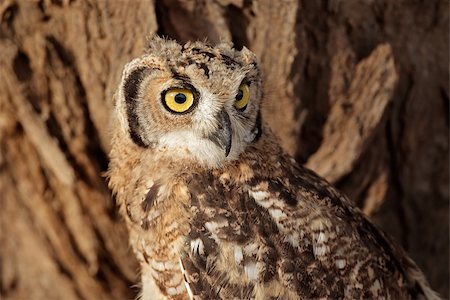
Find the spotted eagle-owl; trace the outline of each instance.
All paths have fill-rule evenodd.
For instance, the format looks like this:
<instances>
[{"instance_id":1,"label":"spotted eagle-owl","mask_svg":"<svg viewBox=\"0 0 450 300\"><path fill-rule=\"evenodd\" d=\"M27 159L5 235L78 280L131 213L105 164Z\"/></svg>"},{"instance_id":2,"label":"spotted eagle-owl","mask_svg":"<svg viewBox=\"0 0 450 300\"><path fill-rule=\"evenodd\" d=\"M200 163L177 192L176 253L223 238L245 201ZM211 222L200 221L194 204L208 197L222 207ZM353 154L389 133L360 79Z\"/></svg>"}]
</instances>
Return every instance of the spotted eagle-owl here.
<instances>
[{"instance_id":1,"label":"spotted eagle-owl","mask_svg":"<svg viewBox=\"0 0 450 300\"><path fill-rule=\"evenodd\" d=\"M263 96L261 74L254 54L244 47L240 52L225 43L213 47L200 41L181 45L174 41L154 37L145 55L126 64L116 96L112 124L112 148L110 154L109 183L116 196L129 230L130 242L140 264L143 299L280 299L341 298L349 299L374 298L384 299L431 298L437 297L416 265L401 249L395 246L343 196L317 175L299 165L281 149L274 136L263 122L260 109L262 101L277 101Z\"/></svg>"}]
</instances>

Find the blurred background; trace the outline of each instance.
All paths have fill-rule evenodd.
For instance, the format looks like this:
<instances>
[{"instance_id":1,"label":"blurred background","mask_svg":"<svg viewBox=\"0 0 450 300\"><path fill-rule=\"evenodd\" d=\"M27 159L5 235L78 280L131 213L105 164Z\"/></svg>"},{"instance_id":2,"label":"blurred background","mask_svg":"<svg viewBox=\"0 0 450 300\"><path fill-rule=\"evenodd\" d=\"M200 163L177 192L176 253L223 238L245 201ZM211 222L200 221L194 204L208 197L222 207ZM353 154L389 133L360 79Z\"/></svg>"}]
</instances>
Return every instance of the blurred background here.
<instances>
[{"instance_id":1,"label":"blurred background","mask_svg":"<svg viewBox=\"0 0 450 300\"><path fill-rule=\"evenodd\" d=\"M276 133L285 149L304 164L326 178L346 194L378 225L406 249L425 273L433 288L448 299L449 289L449 1L445 0L320 0L212 0L137 0L0 0L0 294L2 299L133 299L137 292L137 265L128 246L127 233L102 175L108 164L108 118L123 65L132 58L142 54L149 38L156 34L176 39L181 42L206 38L213 44L222 40L234 42L236 48L247 47L257 53L266 81L264 117Z\"/></svg>"}]
</instances>

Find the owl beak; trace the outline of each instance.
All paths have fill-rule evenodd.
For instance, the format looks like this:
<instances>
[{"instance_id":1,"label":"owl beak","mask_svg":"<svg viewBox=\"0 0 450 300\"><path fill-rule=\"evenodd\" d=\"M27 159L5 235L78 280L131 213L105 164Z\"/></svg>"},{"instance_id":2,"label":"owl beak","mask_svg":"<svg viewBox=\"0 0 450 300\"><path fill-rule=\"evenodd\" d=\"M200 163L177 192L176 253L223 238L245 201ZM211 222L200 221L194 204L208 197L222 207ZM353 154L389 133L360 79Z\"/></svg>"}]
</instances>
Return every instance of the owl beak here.
<instances>
[{"instance_id":1,"label":"owl beak","mask_svg":"<svg viewBox=\"0 0 450 300\"><path fill-rule=\"evenodd\" d=\"M225 156L227 157L230 153L232 142L232 133L231 122L228 113L223 109L218 116L219 126L217 130L208 136L210 140L220 147L225 149Z\"/></svg>"}]
</instances>

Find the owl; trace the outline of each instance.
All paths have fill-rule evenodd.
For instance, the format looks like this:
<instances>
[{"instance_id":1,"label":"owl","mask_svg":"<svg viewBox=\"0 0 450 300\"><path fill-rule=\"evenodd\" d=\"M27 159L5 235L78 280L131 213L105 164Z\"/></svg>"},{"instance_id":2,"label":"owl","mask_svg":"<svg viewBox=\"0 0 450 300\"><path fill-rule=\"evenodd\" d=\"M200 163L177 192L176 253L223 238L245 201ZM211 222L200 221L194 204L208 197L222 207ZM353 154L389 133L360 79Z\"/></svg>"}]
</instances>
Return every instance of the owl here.
<instances>
[{"instance_id":1,"label":"owl","mask_svg":"<svg viewBox=\"0 0 450 300\"><path fill-rule=\"evenodd\" d=\"M438 299L437 294L431 290L423 274L402 249L396 246L379 230L344 196L313 172L297 164L294 159L284 152L260 115L262 101L278 101L264 96L260 69L254 54L245 47L239 51L226 43L213 46L203 42L189 42L183 45L171 40L154 37L144 55L129 62L125 67L115 98L115 105L111 123L112 143L108 173L110 187L114 193L128 229L132 248L139 262L142 287L140 298L145 299L410 299Z\"/></svg>"}]
</instances>

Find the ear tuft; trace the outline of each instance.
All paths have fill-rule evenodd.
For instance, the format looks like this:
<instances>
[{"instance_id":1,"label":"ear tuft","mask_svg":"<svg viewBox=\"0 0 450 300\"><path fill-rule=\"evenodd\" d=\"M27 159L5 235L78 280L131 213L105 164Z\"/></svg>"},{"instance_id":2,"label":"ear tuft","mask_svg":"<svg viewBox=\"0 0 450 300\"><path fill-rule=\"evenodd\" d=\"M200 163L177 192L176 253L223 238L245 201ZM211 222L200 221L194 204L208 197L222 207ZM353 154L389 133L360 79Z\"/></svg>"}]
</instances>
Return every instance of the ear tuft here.
<instances>
[{"instance_id":1,"label":"ear tuft","mask_svg":"<svg viewBox=\"0 0 450 300\"><path fill-rule=\"evenodd\" d=\"M246 47L244 45L242 49L240 52L241 55L243 60L244 61L248 64L255 63L257 63L257 59L255 53L254 53Z\"/></svg>"},{"instance_id":2,"label":"ear tuft","mask_svg":"<svg viewBox=\"0 0 450 300\"><path fill-rule=\"evenodd\" d=\"M154 53L161 53L168 52L166 53L175 52L180 52L181 50L181 45L176 41L175 40L155 35L149 41L146 51L147 54Z\"/></svg>"}]
</instances>

